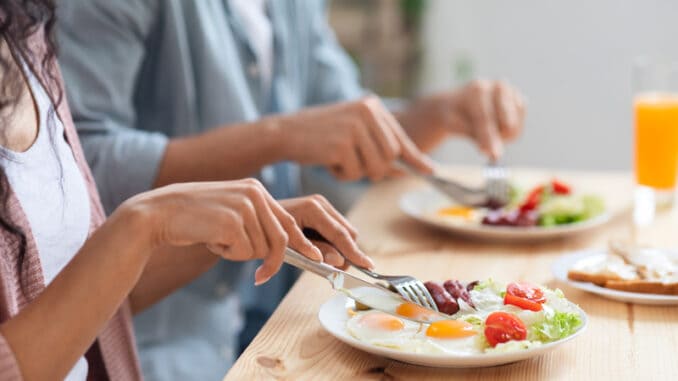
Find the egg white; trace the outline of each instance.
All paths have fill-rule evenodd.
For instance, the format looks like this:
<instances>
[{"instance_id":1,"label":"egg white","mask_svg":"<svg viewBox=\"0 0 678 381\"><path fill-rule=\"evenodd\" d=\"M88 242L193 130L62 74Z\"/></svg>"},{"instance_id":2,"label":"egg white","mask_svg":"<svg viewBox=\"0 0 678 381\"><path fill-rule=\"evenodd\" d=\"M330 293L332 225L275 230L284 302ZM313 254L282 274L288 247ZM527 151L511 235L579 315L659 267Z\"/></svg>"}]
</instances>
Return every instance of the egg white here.
<instances>
[{"instance_id":1,"label":"egg white","mask_svg":"<svg viewBox=\"0 0 678 381\"><path fill-rule=\"evenodd\" d=\"M484 346L482 338L482 335L477 334L469 337L444 339L431 337L426 335L424 331L417 335L420 342L417 353L438 354L444 354L467 355L481 353Z\"/></svg>"},{"instance_id":2,"label":"egg white","mask_svg":"<svg viewBox=\"0 0 678 381\"><path fill-rule=\"evenodd\" d=\"M349 333L355 338L361 341L374 345L403 350L411 350L417 346L413 342L416 335L422 328L421 324L403 319L399 319L404 323L404 328L398 331L382 330L367 326L362 321L362 317L371 314L383 314L382 312L371 310L370 311L358 312L348 320L346 326Z\"/></svg>"}]
</instances>

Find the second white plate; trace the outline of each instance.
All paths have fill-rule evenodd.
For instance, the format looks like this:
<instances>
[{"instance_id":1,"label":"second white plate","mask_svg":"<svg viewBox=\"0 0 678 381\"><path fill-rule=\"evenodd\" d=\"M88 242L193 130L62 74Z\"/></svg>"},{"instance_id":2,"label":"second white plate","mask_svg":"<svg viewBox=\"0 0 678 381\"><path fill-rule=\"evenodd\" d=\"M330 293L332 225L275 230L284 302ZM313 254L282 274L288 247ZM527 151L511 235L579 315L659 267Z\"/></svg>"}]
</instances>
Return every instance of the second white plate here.
<instances>
[{"instance_id":1,"label":"second white plate","mask_svg":"<svg viewBox=\"0 0 678 381\"><path fill-rule=\"evenodd\" d=\"M623 302L641 304L664 305L678 305L678 296L670 295L651 294L620 291L606 288L598 286L592 283L575 281L568 279L567 274L569 269L578 261L584 258L595 256L606 256L608 252L604 249L590 249L565 255L559 258L552 266L552 271L555 277L559 280L566 283L572 287L597 294L603 297Z\"/></svg>"},{"instance_id":2,"label":"second white plate","mask_svg":"<svg viewBox=\"0 0 678 381\"><path fill-rule=\"evenodd\" d=\"M507 241L520 241L540 239L550 239L591 230L607 222L611 216L607 212L597 217L582 222L551 227L510 227L482 225L478 223L459 221L459 222L435 215L438 210L453 204L448 198L431 188L422 188L408 192L401 196L399 203L399 207L405 214L422 222L457 234L480 239L487 239Z\"/></svg>"}]
</instances>

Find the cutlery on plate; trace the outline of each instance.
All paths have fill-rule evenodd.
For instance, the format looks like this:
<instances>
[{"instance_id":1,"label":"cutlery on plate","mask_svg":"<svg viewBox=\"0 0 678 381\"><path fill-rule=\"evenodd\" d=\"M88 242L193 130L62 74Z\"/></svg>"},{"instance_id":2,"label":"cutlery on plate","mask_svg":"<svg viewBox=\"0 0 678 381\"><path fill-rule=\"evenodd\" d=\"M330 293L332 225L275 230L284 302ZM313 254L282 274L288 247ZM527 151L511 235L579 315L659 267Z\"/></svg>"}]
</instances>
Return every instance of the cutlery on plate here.
<instances>
[{"instance_id":1,"label":"cutlery on plate","mask_svg":"<svg viewBox=\"0 0 678 381\"><path fill-rule=\"evenodd\" d=\"M344 259L348 262L355 268L374 279L385 281L405 299L409 301L435 311L439 310L428 290L425 286L423 282L411 276L385 275L380 274L352 263L348 259Z\"/></svg>"},{"instance_id":2,"label":"cutlery on plate","mask_svg":"<svg viewBox=\"0 0 678 381\"><path fill-rule=\"evenodd\" d=\"M350 298L360 303L369 307L398 317L404 319L415 321L421 323L429 323L434 321L451 319L451 317L435 310L424 307L426 313L415 316L404 316L397 313L397 308L405 303L412 303L412 301L407 300L398 294L381 285L371 283L340 270L326 264L314 261L304 256L293 249L287 248L285 252L284 262L303 270L311 272L328 280L334 289L345 294Z\"/></svg>"},{"instance_id":3,"label":"cutlery on plate","mask_svg":"<svg viewBox=\"0 0 678 381\"><path fill-rule=\"evenodd\" d=\"M401 276L395 275L383 275L353 263L348 258L344 256L345 261L358 270L374 279L384 281L405 299L409 301L435 311L438 311L438 308L424 283L414 277L405 275ZM303 233L308 239L332 244L328 240L315 230L308 228L304 228Z\"/></svg>"},{"instance_id":4,"label":"cutlery on plate","mask_svg":"<svg viewBox=\"0 0 678 381\"><path fill-rule=\"evenodd\" d=\"M435 173L431 174L423 174L401 160L398 160L398 167L413 175L426 181L439 191L460 204L476 207L487 207L498 208L510 203L510 198L511 188L508 179L508 171L502 166L495 162L491 162L486 165L483 172L485 183L481 188L475 188L464 185L456 181L444 178Z\"/></svg>"}]
</instances>

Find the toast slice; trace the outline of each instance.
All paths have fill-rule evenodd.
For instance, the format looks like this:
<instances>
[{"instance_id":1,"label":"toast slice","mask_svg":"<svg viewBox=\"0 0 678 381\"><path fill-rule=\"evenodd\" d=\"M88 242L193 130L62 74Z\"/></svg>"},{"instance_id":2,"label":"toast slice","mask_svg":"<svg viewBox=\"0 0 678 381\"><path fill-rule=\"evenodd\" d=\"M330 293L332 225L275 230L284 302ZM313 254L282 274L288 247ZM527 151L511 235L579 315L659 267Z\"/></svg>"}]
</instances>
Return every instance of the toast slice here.
<instances>
[{"instance_id":1,"label":"toast slice","mask_svg":"<svg viewBox=\"0 0 678 381\"><path fill-rule=\"evenodd\" d=\"M568 278L575 281L590 282L599 286L603 286L610 281L637 280L641 278L634 267L626 263L620 258L616 256L608 256L602 255L598 256L585 258L575 263L568 271Z\"/></svg>"},{"instance_id":2,"label":"toast slice","mask_svg":"<svg viewBox=\"0 0 678 381\"><path fill-rule=\"evenodd\" d=\"M633 246L619 242L610 242L610 255L603 255L585 258L575 263L568 273L568 279L593 283L600 286L621 291L640 293L667 295L678 295L678 262L665 251L648 247Z\"/></svg>"},{"instance_id":3,"label":"toast slice","mask_svg":"<svg viewBox=\"0 0 678 381\"><path fill-rule=\"evenodd\" d=\"M585 282L589 282L597 285L603 287L610 281L623 280L621 277L616 276L612 274L589 272L571 269L567 273L568 279L576 281Z\"/></svg>"},{"instance_id":4,"label":"toast slice","mask_svg":"<svg viewBox=\"0 0 678 381\"><path fill-rule=\"evenodd\" d=\"M622 257L624 261L635 267L641 279L651 282L675 283L678 278L678 262L668 254L665 250L645 247L624 246L616 243L612 252Z\"/></svg>"},{"instance_id":5,"label":"toast slice","mask_svg":"<svg viewBox=\"0 0 678 381\"><path fill-rule=\"evenodd\" d=\"M664 283L656 281L640 280L609 280L604 285L604 287L621 291L667 295L678 295L678 283Z\"/></svg>"}]
</instances>

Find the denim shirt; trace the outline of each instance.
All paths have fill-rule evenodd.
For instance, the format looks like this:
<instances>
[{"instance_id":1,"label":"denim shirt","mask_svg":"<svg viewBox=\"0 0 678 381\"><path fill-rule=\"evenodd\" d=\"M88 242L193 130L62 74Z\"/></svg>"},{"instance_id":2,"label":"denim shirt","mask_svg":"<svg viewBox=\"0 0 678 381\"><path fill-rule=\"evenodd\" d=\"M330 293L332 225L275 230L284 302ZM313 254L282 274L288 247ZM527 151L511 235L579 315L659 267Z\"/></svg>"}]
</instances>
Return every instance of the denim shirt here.
<instances>
[{"instance_id":1,"label":"denim shirt","mask_svg":"<svg viewBox=\"0 0 678 381\"><path fill-rule=\"evenodd\" d=\"M109 212L130 196L151 189L169 138L194 134L225 124L256 120L265 114L291 112L306 106L355 98L363 95L352 62L337 43L326 19L326 4L319 0L268 1L268 10L274 33L274 70L270 93L262 94L256 59L240 23L230 13L227 0L64 0L59 3L57 33L60 45L60 62L64 73L68 98L87 159L92 169L105 208ZM233 362L237 336L243 325L243 307L262 306L269 311L275 307L289 278L284 274L274 277L266 287L252 288L254 263L241 264L223 261L206 274L136 317L135 325L142 366L147 380L221 379ZM299 168L290 163L280 163L265 169L259 176L276 199L299 194Z\"/></svg>"}]
</instances>

